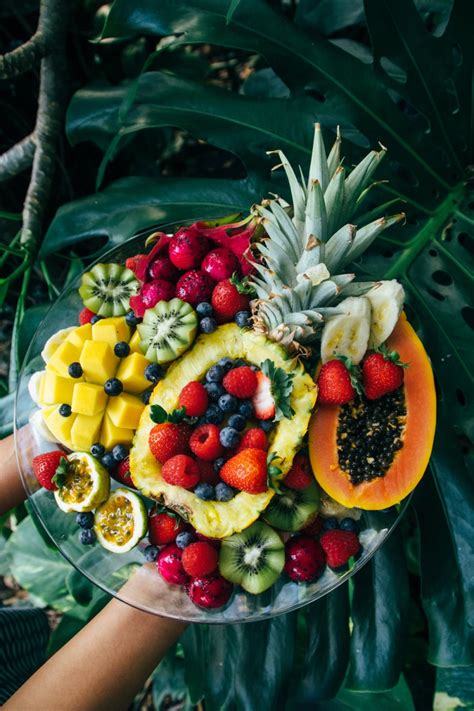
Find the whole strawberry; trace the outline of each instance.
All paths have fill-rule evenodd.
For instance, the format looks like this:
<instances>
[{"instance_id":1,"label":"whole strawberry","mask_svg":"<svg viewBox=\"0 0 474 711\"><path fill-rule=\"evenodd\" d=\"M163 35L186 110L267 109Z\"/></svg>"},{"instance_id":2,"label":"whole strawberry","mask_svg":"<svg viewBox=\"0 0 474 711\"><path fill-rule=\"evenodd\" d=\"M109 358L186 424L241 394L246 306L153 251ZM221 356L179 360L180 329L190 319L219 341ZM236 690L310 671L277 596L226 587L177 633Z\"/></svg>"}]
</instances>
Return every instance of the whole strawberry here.
<instances>
[{"instance_id":1,"label":"whole strawberry","mask_svg":"<svg viewBox=\"0 0 474 711\"><path fill-rule=\"evenodd\" d=\"M362 375L364 391L366 396L369 400L374 400L379 398L388 393L398 389L403 384L404 378L404 368L407 365L400 362L398 353L384 350L372 353L365 357L362 364Z\"/></svg>"},{"instance_id":2,"label":"whole strawberry","mask_svg":"<svg viewBox=\"0 0 474 711\"><path fill-rule=\"evenodd\" d=\"M238 453L229 459L222 467L219 472L222 480L231 487L253 494L263 493L267 491L268 487L267 480L268 473L267 466L267 453L261 449L253 448L248 448Z\"/></svg>"},{"instance_id":3,"label":"whole strawberry","mask_svg":"<svg viewBox=\"0 0 474 711\"><path fill-rule=\"evenodd\" d=\"M219 323L223 323L232 320L238 311L248 311L250 300L248 295L239 292L237 286L229 278L218 283L213 290L211 302L214 312L216 318Z\"/></svg>"},{"instance_id":4,"label":"whole strawberry","mask_svg":"<svg viewBox=\"0 0 474 711\"><path fill-rule=\"evenodd\" d=\"M169 257L174 266L181 270L188 270L198 268L209 249L209 241L201 235L199 230L194 224L189 227L180 228L171 239L169 245Z\"/></svg>"},{"instance_id":5,"label":"whole strawberry","mask_svg":"<svg viewBox=\"0 0 474 711\"><path fill-rule=\"evenodd\" d=\"M232 584L226 580L217 572L209 576L193 578L187 586L187 593L192 602L200 607L209 608L217 608L221 607L228 602L233 590Z\"/></svg>"},{"instance_id":6,"label":"whole strawberry","mask_svg":"<svg viewBox=\"0 0 474 711\"><path fill-rule=\"evenodd\" d=\"M337 570L344 567L350 558L358 554L361 547L357 534L352 531L337 529L324 532L320 539L320 543L326 555L327 563L332 569Z\"/></svg>"},{"instance_id":7,"label":"whole strawberry","mask_svg":"<svg viewBox=\"0 0 474 711\"><path fill-rule=\"evenodd\" d=\"M293 580L297 582L311 582L317 579L322 573L326 564L324 551L319 543L309 536L302 535L290 538L286 544L285 549L286 559L284 569L285 573Z\"/></svg>"},{"instance_id":8,"label":"whole strawberry","mask_svg":"<svg viewBox=\"0 0 474 711\"><path fill-rule=\"evenodd\" d=\"M168 583L182 585L188 581L188 577L182 565L182 550L172 543L163 548L160 553L157 560L157 567L160 574Z\"/></svg>"},{"instance_id":9,"label":"whole strawberry","mask_svg":"<svg viewBox=\"0 0 474 711\"><path fill-rule=\"evenodd\" d=\"M161 474L164 480L169 484L187 489L193 489L198 483L200 479L199 465L190 457L183 454L179 454L167 460L162 468Z\"/></svg>"},{"instance_id":10,"label":"whole strawberry","mask_svg":"<svg viewBox=\"0 0 474 711\"><path fill-rule=\"evenodd\" d=\"M314 479L308 457L303 453L298 453L294 458L293 463L289 471L284 480L284 485L292 489L299 490L305 489Z\"/></svg>"},{"instance_id":11,"label":"whole strawberry","mask_svg":"<svg viewBox=\"0 0 474 711\"><path fill-rule=\"evenodd\" d=\"M198 417L204 414L208 405L208 394L203 384L197 381L190 381L181 391L179 397L179 407L186 407L186 415L189 417Z\"/></svg>"},{"instance_id":12,"label":"whole strawberry","mask_svg":"<svg viewBox=\"0 0 474 711\"><path fill-rule=\"evenodd\" d=\"M244 433L242 437L237 451L239 452L245 449L252 448L263 449L261 450L267 451L268 447L268 440L265 432L261 428L255 427L256 428L251 428Z\"/></svg>"},{"instance_id":13,"label":"whole strawberry","mask_svg":"<svg viewBox=\"0 0 474 711\"><path fill-rule=\"evenodd\" d=\"M201 269L209 275L215 282L219 282L229 278L239 269L239 263L235 255L228 249L222 246L221 248L215 249L208 253L202 262Z\"/></svg>"},{"instance_id":14,"label":"whole strawberry","mask_svg":"<svg viewBox=\"0 0 474 711\"><path fill-rule=\"evenodd\" d=\"M207 542L201 541L197 541L189 545L184 549L182 557L182 564L187 574L193 577L201 577L206 576L212 573L217 569L219 556L215 548Z\"/></svg>"},{"instance_id":15,"label":"whole strawberry","mask_svg":"<svg viewBox=\"0 0 474 711\"><path fill-rule=\"evenodd\" d=\"M80 311L79 316L79 321L80 325L84 325L91 322L91 320L96 314L92 311L86 307L85 307Z\"/></svg>"},{"instance_id":16,"label":"whole strawberry","mask_svg":"<svg viewBox=\"0 0 474 711\"><path fill-rule=\"evenodd\" d=\"M188 425L165 422L154 426L150 432L149 437L149 448L155 458L163 465L169 459L179 454L186 454L189 450L189 441L191 429Z\"/></svg>"},{"instance_id":17,"label":"whole strawberry","mask_svg":"<svg viewBox=\"0 0 474 711\"><path fill-rule=\"evenodd\" d=\"M158 512L155 510L150 513L148 524L148 534L149 540L152 545L161 546L174 542L177 535L185 529L185 524L178 516L164 512Z\"/></svg>"},{"instance_id":18,"label":"whole strawberry","mask_svg":"<svg viewBox=\"0 0 474 711\"><path fill-rule=\"evenodd\" d=\"M151 280L162 279L171 282L175 281L178 278L179 272L166 255L160 255L153 260L148 268L148 274Z\"/></svg>"},{"instance_id":19,"label":"whole strawberry","mask_svg":"<svg viewBox=\"0 0 474 711\"><path fill-rule=\"evenodd\" d=\"M208 302L211 296L212 291L214 287L214 281L205 272L198 270L193 270L185 273L178 281L176 287L176 296L180 299L192 305L196 305L203 302Z\"/></svg>"},{"instance_id":20,"label":"whole strawberry","mask_svg":"<svg viewBox=\"0 0 474 711\"><path fill-rule=\"evenodd\" d=\"M256 373L248 366L244 365L231 370L224 376L223 385L226 391L238 398L243 399L247 399L252 397L256 391L258 382Z\"/></svg>"},{"instance_id":21,"label":"whole strawberry","mask_svg":"<svg viewBox=\"0 0 474 711\"><path fill-rule=\"evenodd\" d=\"M62 459L66 459L66 456L64 452L59 450L56 450L35 456L32 461L32 467L33 473L41 486L48 490L53 491L57 489L56 485L52 480L56 473L56 470L60 464Z\"/></svg>"},{"instance_id":22,"label":"whole strawberry","mask_svg":"<svg viewBox=\"0 0 474 711\"><path fill-rule=\"evenodd\" d=\"M115 470L112 474L113 478L128 487L135 488L133 481L130 474L130 461L129 457L127 457L120 462Z\"/></svg>"},{"instance_id":23,"label":"whole strawberry","mask_svg":"<svg viewBox=\"0 0 474 711\"><path fill-rule=\"evenodd\" d=\"M354 399L356 392L352 381L351 374L343 361L339 359L334 359L329 361L322 366L317 380L318 390L318 404L324 404L341 405L349 402Z\"/></svg>"}]
</instances>

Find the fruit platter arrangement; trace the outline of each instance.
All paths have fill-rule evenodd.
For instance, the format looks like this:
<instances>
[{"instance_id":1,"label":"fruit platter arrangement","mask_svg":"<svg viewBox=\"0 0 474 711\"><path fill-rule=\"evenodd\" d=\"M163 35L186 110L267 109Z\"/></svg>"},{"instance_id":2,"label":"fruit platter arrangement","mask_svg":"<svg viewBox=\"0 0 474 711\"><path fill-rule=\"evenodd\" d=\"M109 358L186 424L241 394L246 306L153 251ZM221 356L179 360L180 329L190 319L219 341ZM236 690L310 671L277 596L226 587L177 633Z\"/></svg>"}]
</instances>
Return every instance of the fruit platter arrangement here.
<instances>
[{"instance_id":1,"label":"fruit platter arrangement","mask_svg":"<svg viewBox=\"0 0 474 711\"><path fill-rule=\"evenodd\" d=\"M170 232L156 231L130 243L134 249L125 258L102 260L82 275L75 299L82 302L73 319L47 339L41 353L41 366L27 372L28 391L35 405L29 424L35 443L20 457L32 502L46 496L49 509L75 522L80 547L101 550L101 556L154 563L158 590L165 586L181 605L175 616L189 617L189 609L223 615L233 605L235 619L245 620L252 601L284 595L283 606L262 605L266 615L306 603L336 586L364 563L389 531L390 525L372 526L369 512L396 512L426 470L434 437L436 406L433 373L424 347L404 314L404 289L396 280L356 281L357 260L381 232L404 220L403 213L370 221L354 217L373 183L373 176L386 151L371 151L352 171L343 164L339 131L328 155L317 123L308 177L292 168L282 151L276 152L289 184L291 202L274 194L251 207L248 216L180 224ZM48 530L48 515L41 516Z\"/></svg>"}]
</instances>

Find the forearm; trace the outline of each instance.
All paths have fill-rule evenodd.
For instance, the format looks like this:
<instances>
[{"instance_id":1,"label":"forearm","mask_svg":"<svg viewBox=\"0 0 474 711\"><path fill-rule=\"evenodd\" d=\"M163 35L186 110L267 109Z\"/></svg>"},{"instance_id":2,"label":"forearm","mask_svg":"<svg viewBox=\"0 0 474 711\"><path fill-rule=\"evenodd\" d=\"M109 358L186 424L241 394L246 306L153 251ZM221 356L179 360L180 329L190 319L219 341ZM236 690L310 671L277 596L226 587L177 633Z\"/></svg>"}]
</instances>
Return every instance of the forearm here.
<instances>
[{"instance_id":1,"label":"forearm","mask_svg":"<svg viewBox=\"0 0 474 711\"><path fill-rule=\"evenodd\" d=\"M26 493L23 487L21 479L18 470L13 440L13 435L12 435L0 441L0 515L10 510L22 502L26 497Z\"/></svg>"}]
</instances>

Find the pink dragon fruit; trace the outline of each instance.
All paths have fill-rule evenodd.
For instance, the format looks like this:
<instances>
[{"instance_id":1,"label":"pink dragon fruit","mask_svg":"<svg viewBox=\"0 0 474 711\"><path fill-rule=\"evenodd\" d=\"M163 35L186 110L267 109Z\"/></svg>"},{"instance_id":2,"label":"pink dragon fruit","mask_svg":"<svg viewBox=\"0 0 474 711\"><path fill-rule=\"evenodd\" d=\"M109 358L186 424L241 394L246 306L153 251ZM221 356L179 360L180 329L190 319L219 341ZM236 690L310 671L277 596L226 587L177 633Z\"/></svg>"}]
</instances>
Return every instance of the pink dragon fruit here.
<instances>
[{"instance_id":1,"label":"pink dragon fruit","mask_svg":"<svg viewBox=\"0 0 474 711\"><path fill-rule=\"evenodd\" d=\"M251 258L250 249L250 243L257 229L261 229L251 214L246 218L238 222L214 225L212 221L199 221L195 223L196 228L200 230L200 234L210 240L222 247L226 247L236 256L239 261L241 270L243 277L253 272L253 267L249 259ZM219 223L224 222L221 219Z\"/></svg>"},{"instance_id":2,"label":"pink dragon fruit","mask_svg":"<svg viewBox=\"0 0 474 711\"><path fill-rule=\"evenodd\" d=\"M209 244L208 239L204 238L199 228L195 224L179 229L171 239L169 246L169 257L174 266L182 270L188 270L198 268L209 249Z\"/></svg>"},{"instance_id":3,"label":"pink dragon fruit","mask_svg":"<svg viewBox=\"0 0 474 711\"><path fill-rule=\"evenodd\" d=\"M180 299L194 306L202 302L206 302L210 300L215 283L208 274L199 270L193 270L185 273L178 281L176 288L176 296Z\"/></svg>"},{"instance_id":4,"label":"pink dragon fruit","mask_svg":"<svg viewBox=\"0 0 474 711\"><path fill-rule=\"evenodd\" d=\"M157 279L150 282L143 284L138 294L130 298L130 306L137 317L143 317L145 310L154 307L160 300L168 301L175 297L175 285L162 279Z\"/></svg>"},{"instance_id":5,"label":"pink dragon fruit","mask_svg":"<svg viewBox=\"0 0 474 711\"><path fill-rule=\"evenodd\" d=\"M153 260L148 268L148 274L151 279L163 279L169 281L173 281L177 279L179 275L178 271L167 256L163 254L158 256Z\"/></svg>"},{"instance_id":6,"label":"pink dragon fruit","mask_svg":"<svg viewBox=\"0 0 474 711\"><path fill-rule=\"evenodd\" d=\"M240 272L240 264L235 254L225 247L221 247L213 250L207 254L202 263L201 269L217 282L230 278L234 272Z\"/></svg>"}]
</instances>

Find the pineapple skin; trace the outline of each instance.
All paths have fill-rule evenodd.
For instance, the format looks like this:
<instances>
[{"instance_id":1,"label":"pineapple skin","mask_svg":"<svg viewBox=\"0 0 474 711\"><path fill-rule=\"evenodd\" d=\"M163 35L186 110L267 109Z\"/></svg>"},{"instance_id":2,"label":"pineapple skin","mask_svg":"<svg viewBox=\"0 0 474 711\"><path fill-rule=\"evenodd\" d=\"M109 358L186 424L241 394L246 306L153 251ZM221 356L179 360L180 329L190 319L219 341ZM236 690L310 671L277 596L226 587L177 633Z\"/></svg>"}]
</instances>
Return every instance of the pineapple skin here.
<instances>
[{"instance_id":1,"label":"pineapple skin","mask_svg":"<svg viewBox=\"0 0 474 711\"><path fill-rule=\"evenodd\" d=\"M299 363L289 357L285 349L252 331L243 331L234 324L227 324L218 328L213 334L200 336L192 349L170 367L164 379L157 384L150 399L150 404L143 411L130 454L130 472L135 485L147 496L161 501L168 507L176 511L200 533L212 538L225 538L250 526L267 506L274 494L273 489L258 495L240 492L230 502L202 501L190 491L169 484L161 478L161 467L148 448L149 433L155 425L150 418L150 406L158 403L169 412L177 407L180 390L191 380L200 380L211 366L222 357L243 358L257 365L269 357L277 366L294 375L294 386L291 401L295 414L291 420L283 420L276 424L270 443L269 451L277 453L282 459L278 464L282 471L281 478L286 475L306 432L317 395L317 386Z\"/></svg>"}]
</instances>

